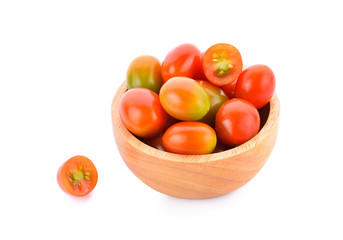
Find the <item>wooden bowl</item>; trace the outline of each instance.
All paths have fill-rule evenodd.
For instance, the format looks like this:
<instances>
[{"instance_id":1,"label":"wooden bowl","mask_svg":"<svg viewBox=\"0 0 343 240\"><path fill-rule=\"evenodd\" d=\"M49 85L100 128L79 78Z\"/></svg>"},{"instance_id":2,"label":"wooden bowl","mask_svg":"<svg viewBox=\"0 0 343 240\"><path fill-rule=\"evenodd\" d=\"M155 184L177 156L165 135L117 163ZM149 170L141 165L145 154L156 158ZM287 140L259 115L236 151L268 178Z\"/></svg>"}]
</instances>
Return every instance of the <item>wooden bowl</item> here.
<instances>
[{"instance_id":1,"label":"wooden bowl","mask_svg":"<svg viewBox=\"0 0 343 240\"><path fill-rule=\"evenodd\" d=\"M119 113L118 106L120 98L127 89L125 81L119 88L113 100L111 108L112 119L114 135L117 146L120 153L127 166L139 179L152 188L160 192L174 197L196 199L209 198L223 195L241 187L254 177L266 162L274 146L277 137L279 120L280 105L276 93L272 98L265 111L262 111L261 119L265 118L266 122L257 135L247 142L237 147L223 152L201 155L184 155L165 152L149 146L142 142L129 132L122 123Z\"/></svg>"}]
</instances>

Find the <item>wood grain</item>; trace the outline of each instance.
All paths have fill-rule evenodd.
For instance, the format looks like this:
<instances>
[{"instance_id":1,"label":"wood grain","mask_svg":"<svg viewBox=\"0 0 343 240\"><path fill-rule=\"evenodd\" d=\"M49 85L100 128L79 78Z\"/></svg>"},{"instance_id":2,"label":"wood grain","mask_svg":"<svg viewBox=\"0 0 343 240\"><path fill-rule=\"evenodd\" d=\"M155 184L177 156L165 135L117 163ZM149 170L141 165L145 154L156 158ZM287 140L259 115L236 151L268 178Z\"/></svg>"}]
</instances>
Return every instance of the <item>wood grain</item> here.
<instances>
[{"instance_id":1,"label":"wood grain","mask_svg":"<svg viewBox=\"0 0 343 240\"><path fill-rule=\"evenodd\" d=\"M256 136L247 142L235 148L222 152L212 154L200 155L183 155L164 152L149 146L139 140L128 131L122 123L119 115L118 106L120 98L127 89L124 82L117 91L112 103L111 109L113 129L115 140L119 151L126 164L133 173L143 182L154 189L162 193L175 197L197 199L216 197L230 192L242 186L252 179L259 171L265 163L269 156L274 146L278 132L280 106L276 93L271 100L269 115L264 126Z\"/></svg>"}]
</instances>

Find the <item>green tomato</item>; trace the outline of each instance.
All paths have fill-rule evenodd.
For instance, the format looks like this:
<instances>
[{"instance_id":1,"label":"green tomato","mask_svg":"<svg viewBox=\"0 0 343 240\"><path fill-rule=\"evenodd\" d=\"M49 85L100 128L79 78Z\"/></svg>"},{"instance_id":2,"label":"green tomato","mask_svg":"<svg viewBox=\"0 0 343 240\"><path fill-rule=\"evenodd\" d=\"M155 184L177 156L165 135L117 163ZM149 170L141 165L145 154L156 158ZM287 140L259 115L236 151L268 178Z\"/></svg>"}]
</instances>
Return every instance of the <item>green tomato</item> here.
<instances>
[{"instance_id":1,"label":"green tomato","mask_svg":"<svg viewBox=\"0 0 343 240\"><path fill-rule=\"evenodd\" d=\"M221 88L213 84L208 81L199 80L195 80L205 89L210 99L210 109L206 115L201 119L199 121L203 122L212 126L214 126L216 114L223 103L224 104L228 99L228 98Z\"/></svg>"},{"instance_id":2,"label":"green tomato","mask_svg":"<svg viewBox=\"0 0 343 240\"><path fill-rule=\"evenodd\" d=\"M163 84L163 80L161 74L161 66L160 62L157 58L147 55L143 55L145 56L140 56L134 59L130 64L128 68L127 73L126 84L128 89L140 87L149 89L153 91L158 94L160 89Z\"/></svg>"}]
</instances>

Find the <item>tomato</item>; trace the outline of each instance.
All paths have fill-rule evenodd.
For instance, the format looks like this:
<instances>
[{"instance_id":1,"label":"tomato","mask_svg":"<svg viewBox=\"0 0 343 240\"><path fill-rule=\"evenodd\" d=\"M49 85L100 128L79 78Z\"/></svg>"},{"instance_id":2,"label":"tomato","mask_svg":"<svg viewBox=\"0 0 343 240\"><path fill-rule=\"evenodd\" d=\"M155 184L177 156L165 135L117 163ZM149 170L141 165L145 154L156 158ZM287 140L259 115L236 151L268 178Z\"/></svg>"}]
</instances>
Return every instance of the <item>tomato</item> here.
<instances>
[{"instance_id":1,"label":"tomato","mask_svg":"<svg viewBox=\"0 0 343 240\"><path fill-rule=\"evenodd\" d=\"M159 97L156 93L148 89L144 88L133 88L124 93L121 98L119 104L119 111L121 119L126 128L130 131L137 136L142 137L152 137L157 135L162 132L166 124L168 117L167 113L165 111L162 107L160 102Z\"/></svg>"},{"instance_id":2,"label":"tomato","mask_svg":"<svg viewBox=\"0 0 343 240\"><path fill-rule=\"evenodd\" d=\"M215 127L217 134L219 140L223 143L231 147L234 147L243 143L249 140L258 133L260 125L260 117L258 112L255 106L249 102L243 99L234 98L229 100L222 105L218 111L216 116Z\"/></svg>"},{"instance_id":3,"label":"tomato","mask_svg":"<svg viewBox=\"0 0 343 240\"><path fill-rule=\"evenodd\" d=\"M180 76L192 78L198 77L202 70L201 52L195 45L186 43L179 46L171 50L167 55L163 61L161 69L161 73L164 81L166 81L173 77Z\"/></svg>"},{"instance_id":4,"label":"tomato","mask_svg":"<svg viewBox=\"0 0 343 240\"><path fill-rule=\"evenodd\" d=\"M191 155L200 154L207 154L212 152L216 145L217 140L215 131L209 126L201 122L179 122L167 129L162 138L163 144L168 151L173 153L184 154L193 154Z\"/></svg>"},{"instance_id":5,"label":"tomato","mask_svg":"<svg viewBox=\"0 0 343 240\"><path fill-rule=\"evenodd\" d=\"M208 80L214 84L218 86L222 86L230 83L237 79L242 70L243 65L241 55L239 51L233 46L229 44L224 43L220 43L212 46L204 52L203 61L203 66L204 72Z\"/></svg>"},{"instance_id":6,"label":"tomato","mask_svg":"<svg viewBox=\"0 0 343 240\"><path fill-rule=\"evenodd\" d=\"M86 195L92 191L96 185L98 178L98 174L96 168L90 159L86 157L78 155L71 158L64 163L59 169L57 175L57 180L60 187L63 191L71 195L80 197Z\"/></svg>"},{"instance_id":7,"label":"tomato","mask_svg":"<svg viewBox=\"0 0 343 240\"><path fill-rule=\"evenodd\" d=\"M147 55L145 56L140 56L134 59L129 66L127 72L126 84L128 89L140 87L146 88L158 93L163 83L163 80L161 74L161 65L158 59L152 56Z\"/></svg>"},{"instance_id":8,"label":"tomato","mask_svg":"<svg viewBox=\"0 0 343 240\"><path fill-rule=\"evenodd\" d=\"M227 96L231 99L231 98L235 98L236 97L235 95L235 91L237 80L236 80L232 82L221 87L221 88Z\"/></svg>"},{"instance_id":9,"label":"tomato","mask_svg":"<svg viewBox=\"0 0 343 240\"><path fill-rule=\"evenodd\" d=\"M187 121L193 121L198 120L202 118L206 115L210 108L210 99L208 95L202 86L194 80L189 78L183 77L174 77L166 82L161 88L159 97L162 105L168 114L177 119Z\"/></svg>"},{"instance_id":10,"label":"tomato","mask_svg":"<svg viewBox=\"0 0 343 240\"><path fill-rule=\"evenodd\" d=\"M197 81L205 90L209 96L210 100L210 109L206 115L201 119L199 121L203 122L210 125L214 125L215 119L216 114L221 105L228 100L228 98L222 90L218 87L207 81L197 80Z\"/></svg>"},{"instance_id":11,"label":"tomato","mask_svg":"<svg viewBox=\"0 0 343 240\"><path fill-rule=\"evenodd\" d=\"M163 144L162 139L162 135L159 135L153 138L145 139L141 140L146 144L157 149L162 151L166 151L166 150Z\"/></svg>"},{"instance_id":12,"label":"tomato","mask_svg":"<svg viewBox=\"0 0 343 240\"><path fill-rule=\"evenodd\" d=\"M247 68L242 72L237 81L236 88L236 94L237 98L241 98L247 100L256 106L256 108L260 108L267 104L270 100L274 93L275 87L275 77L272 71L268 66L264 65L254 65Z\"/></svg>"}]
</instances>

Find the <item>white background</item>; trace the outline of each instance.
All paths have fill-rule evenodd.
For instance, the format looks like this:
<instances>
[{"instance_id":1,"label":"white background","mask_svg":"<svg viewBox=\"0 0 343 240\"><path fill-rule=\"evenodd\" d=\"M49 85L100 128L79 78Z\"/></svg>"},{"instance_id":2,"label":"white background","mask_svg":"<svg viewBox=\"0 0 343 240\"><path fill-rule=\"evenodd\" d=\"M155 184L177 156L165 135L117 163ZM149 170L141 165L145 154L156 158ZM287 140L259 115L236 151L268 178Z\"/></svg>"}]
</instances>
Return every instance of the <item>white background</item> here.
<instances>
[{"instance_id":1,"label":"white background","mask_svg":"<svg viewBox=\"0 0 343 240\"><path fill-rule=\"evenodd\" d=\"M343 239L343 209L342 102L343 16L340 1L175 1L77 1L71 0L49 1L0 1L0 239L222 239L325 239ZM112 132L110 105L117 88L125 80L127 67L133 58L146 54L154 55L162 61L169 50L185 42L193 43L203 51L215 43L226 42L234 45L240 50L245 64L268 64L275 72L277 83L276 89L281 103L281 119L278 139L272 154L263 169L245 186L225 196L203 200L188 200L169 197L153 190L136 178L125 165L117 151ZM89 157L96 164L99 174L98 184L90 196L81 199L68 196L57 186L56 173L58 168L66 159L79 154Z\"/></svg>"}]
</instances>

